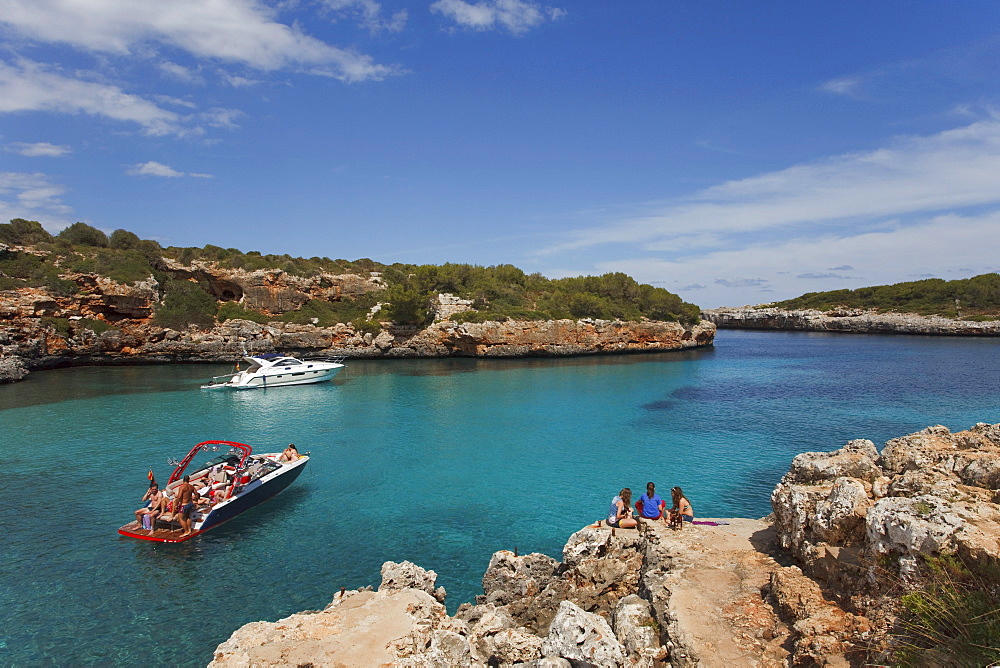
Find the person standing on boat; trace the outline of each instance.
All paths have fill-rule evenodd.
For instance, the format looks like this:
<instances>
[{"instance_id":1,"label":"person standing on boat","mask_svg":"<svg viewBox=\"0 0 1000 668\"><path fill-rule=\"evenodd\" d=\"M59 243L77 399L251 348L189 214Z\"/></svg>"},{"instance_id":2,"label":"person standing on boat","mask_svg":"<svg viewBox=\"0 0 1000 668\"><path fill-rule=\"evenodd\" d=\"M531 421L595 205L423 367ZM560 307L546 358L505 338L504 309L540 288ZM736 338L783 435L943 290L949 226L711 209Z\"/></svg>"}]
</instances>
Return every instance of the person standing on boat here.
<instances>
[{"instance_id":1,"label":"person standing on boat","mask_svg":"<svg viewBox=\"0 0 1000 668\"><path fill-rule=\"evenodd\" d=\"M192 522L191 518L195 505L195 487L190 482L190 476L186 474L183 478L183 483L176 488L175 508L179 508L177 518L181 526L182 533L181 537L189 535L192 531Z\"/></svg>"}]
</instances>

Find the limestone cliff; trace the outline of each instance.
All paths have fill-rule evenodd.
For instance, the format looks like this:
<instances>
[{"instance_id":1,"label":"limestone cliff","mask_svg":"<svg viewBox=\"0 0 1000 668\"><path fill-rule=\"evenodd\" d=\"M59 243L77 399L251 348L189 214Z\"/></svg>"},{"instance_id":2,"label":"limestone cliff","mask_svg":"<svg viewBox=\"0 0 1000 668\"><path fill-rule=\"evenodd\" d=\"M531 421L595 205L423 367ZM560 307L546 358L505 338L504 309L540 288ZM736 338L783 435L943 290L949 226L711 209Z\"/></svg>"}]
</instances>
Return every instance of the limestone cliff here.
<instances>
[{"instance_id":1,"label":"limestone cliff","mask_svg":"<svg viewBox=\"0 0 1000 668\"><path fill-rule=\"evenodd\" d=\"M364 332L347 323L327 327L286 323L275 319L264 325L244 320L229 320L208 330L190 328L178 331L157 326L151 317L161 295L160 285L152 278L125 286L95 274L67 274L81 291L69 297L34 287L0 291L0 382L21 379L29 370L81 364L122 364L179 361L232 362L244 351L331 354L362 358L566 356L589 354L664 351L711 345L716 327L706 320L689 327L674 322L582 320L516 321L457 324L446 318L471 308L468 301L440 294L436 321L426 328L401 327L374 319ZM272 317L295 310L312 299L335 302L386 289L379 275L325 274L304 278L275 269L252 271L220 268L213 263L195 261L189 266L163 259L173 278L197 281L220 301L232 301Z\"/></svg>"},{"instance_id":2,"label":"limestone cliff","mask_svg":"<svg viewBox=\"0 0 1000 668\"><path fill-rule=\"evenodd\" d=\"M751 329L861 333L979 336L1000 336L1000 320L980 322L904 313L881 313L859 309L841 309L829 311L805 310L788 310L776 308L747 306L735 308L716 308L702 311L702 317L714 323L721 329Z\"/></svg>"}]
</instances>

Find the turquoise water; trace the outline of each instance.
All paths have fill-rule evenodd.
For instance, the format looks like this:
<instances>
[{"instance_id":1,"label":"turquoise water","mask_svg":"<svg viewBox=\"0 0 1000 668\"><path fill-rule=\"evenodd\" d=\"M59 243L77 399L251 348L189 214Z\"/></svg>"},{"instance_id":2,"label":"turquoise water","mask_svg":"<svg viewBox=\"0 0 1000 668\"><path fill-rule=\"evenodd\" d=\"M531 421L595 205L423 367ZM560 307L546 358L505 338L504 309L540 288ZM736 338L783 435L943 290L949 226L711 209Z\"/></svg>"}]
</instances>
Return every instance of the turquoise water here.
<instances>
[{"instance_id":1,"label":"turquoise water","mask_svg":"<svg viewBox=\"0 0 1000 668\"><path fill-rule=\"evenodd\" d=\"M331 384L235 393L199 391L201 381L228 370L219 364L70 369L36 373L20 384L0 386L3 472L0 511L0 665L205 665L214 648L242 624L324 606L341 587L378 586L381 563L406 559L436 571L447 590L449 610L481 593L481 577L494 550L539 551L558 557L568 535L603 515L612 495L625 485L641 491L650 479L662 490L681 484L701 516L763 516L769 512L769 493L796 453L832 449L855 437L883 441L937 423L959 431L977 422L999 422L1000 340L721 331L712 350L638 356L516 361L352 361ZM272 452L293 441L313 459L295 484L276 498L203 536L179 545L161 545L119 537L115 530L130 519L152 467L161 483L169 477L168 457L181 457L196 441L232 439Z\"/></svg>"}]
</instances>

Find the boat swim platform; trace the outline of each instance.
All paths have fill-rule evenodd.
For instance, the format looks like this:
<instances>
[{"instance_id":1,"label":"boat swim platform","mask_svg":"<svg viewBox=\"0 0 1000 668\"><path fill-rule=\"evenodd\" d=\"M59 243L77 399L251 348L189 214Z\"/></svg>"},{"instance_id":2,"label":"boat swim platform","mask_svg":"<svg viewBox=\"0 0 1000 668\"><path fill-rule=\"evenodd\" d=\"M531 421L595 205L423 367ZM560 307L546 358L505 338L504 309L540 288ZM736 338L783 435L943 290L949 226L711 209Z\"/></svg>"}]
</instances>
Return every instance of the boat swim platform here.
<instances>
[{"instance_id":1,"label":"boat swim platform","mask_svg":"<svg viewBox=\"0 0 1000 668\"><path fill-rule=\"evenodd\" d=\"M182 531L180 527L174 528L173 527L165 528L161 527L154 530L144 529L139 522L133 521L118 529L118 533L124 536L144 540L156 542L171 543L184 542L204 532L205 531L195 531L186 536L181 536Z\"/></svg>"}]
</instances>

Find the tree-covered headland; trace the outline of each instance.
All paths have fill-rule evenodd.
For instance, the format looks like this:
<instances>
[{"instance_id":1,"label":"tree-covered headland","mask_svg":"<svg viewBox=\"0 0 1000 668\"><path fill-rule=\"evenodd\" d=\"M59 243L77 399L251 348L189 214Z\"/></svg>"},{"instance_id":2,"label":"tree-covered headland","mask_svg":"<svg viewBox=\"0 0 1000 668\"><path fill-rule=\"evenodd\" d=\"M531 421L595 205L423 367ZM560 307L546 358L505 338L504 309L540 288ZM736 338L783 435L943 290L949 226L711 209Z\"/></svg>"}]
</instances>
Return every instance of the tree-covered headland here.
<instances>
[{"instance_id":1,"label":"tree-covered headland","mask_svg":"<svg viewBox=\"0 0 1000 668\"><path fill-rule=\"evenodd\" d=\"M951 318L969 320L991 320L1000 317L1000 274L988 273L965 279L947 281L942 279L930 279L854 289L807 293L796 298L774 303L769 306L791 310L810 309L825 311L843 308L853 308L887 312L913 313L925 315L938 315Z\"/></svg>"},{"instance_id":2,"label":"tree-covered headland","mask_svg":"<svg viewBox=\"0 0 1000 668\"><path fill-rule=\"evenodd\" d=\"M156 323L177 329L193 324L205 328L234 317L262 322L277 320L329 326L343 321L368 331L379 326L368 318L373 306L382 304L376 319L403 325L426 326L433 319L432 302L440 292L471 301L474 309L451 317L458 322L565 319L607 319L672 321L690 325L700 321L700 308L663 289L640 283L623 273L556 279L526 273L511 265L482 266L466 264L420 265L396 263L388 265L366 258L351 261L324 257L303 258L207 245L203 247L165 247L120 228L110 235L79 222L52 236L36 221L17 219L0 226L0 244L29 247L29 252L0 251L0 290L40 286L59 296L71 296L87 289L82 282L73 280L73 275L96 274L128 285L154 277L163 292L153 314ZM379 275L386 289L334 300L310 300L296 310L278 314L258 312L241 303L220 299L205 282L192 281L173 271L167 259L188 267L195 261L209 262L222 269L275 270L306 278L329 274L354 274L368 277Z\"/></svg>"}]
</instances>

